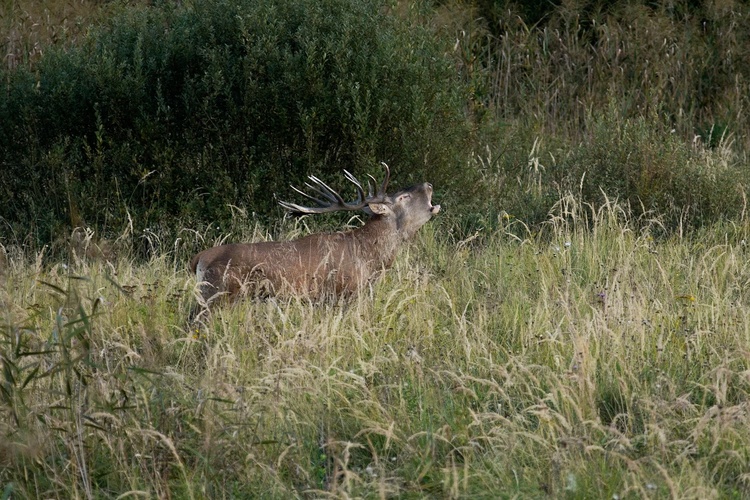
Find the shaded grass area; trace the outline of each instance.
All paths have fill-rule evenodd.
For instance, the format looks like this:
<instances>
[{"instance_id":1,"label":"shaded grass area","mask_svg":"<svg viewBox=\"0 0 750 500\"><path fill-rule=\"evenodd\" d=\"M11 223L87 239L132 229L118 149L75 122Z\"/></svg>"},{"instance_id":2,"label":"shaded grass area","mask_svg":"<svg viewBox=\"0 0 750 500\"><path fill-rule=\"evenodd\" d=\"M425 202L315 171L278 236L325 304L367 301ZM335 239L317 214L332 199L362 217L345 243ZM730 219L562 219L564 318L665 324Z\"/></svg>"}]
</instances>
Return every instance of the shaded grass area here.
<instances>
[{"instance_id":1,"label":"shaded grass area","mask_svg":"<svg viewBox=\"0 0 750 500\"><path fill-rule=\"evenodd\" d=\"M496 231L479 232L466 239L451 238L450 223L429 225L381 282L348 304L311 304L305 300L248 302L218 310L204 326L186 324L196 285L183 268L185 246L165 241L146 265L122 257L113 265L71 258L66 267L8 249L0 294L4 312L0 329L3 487L21 497L116 497L121 494L192 497L432 497L709 498L747 495L749 362L747 224L715 225L689 234L661 237L659 219L635 221L614 201L593 208L570 195L559 199L542 228L531 232L507 218ZM268 237L257 229L247 239Z\"/></svg>"}]
</instances>

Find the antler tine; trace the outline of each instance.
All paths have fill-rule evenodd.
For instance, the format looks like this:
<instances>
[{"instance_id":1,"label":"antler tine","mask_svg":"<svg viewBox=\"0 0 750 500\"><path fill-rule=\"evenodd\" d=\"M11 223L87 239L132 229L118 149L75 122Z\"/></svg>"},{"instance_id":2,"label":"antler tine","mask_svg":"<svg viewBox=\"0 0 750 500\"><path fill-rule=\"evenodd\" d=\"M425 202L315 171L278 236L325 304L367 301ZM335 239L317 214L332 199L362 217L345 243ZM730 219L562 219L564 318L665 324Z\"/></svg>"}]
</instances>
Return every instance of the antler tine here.
<instances>
[{"instance_id":1,"label":"antler tine","mask_svg":"<svg viewBox=\"0 0 750 500\"><path fill-rule=\"evenodd\" d=\"M331 203L345 204L343 198L334 190L324 182L315 176L309 176L309 179L317 186L312 186L306 183L306 186L313 189L320 194L329 199Z\"/></svg>"},{"instance_id":2,"label":"antler tine","mask_svg":"<svg viewBox=\"0 0 750 500\"><path fill-rule=\"evenodd\" d=\"M324 213L338 208L332 208L337 201L330 188L314 176L310 176L310 179L313 184L305 183L306 187L327 199L328 201L321 200L299 189L294 186L290 186L294 191L311 200L321 206L317 207L306 207L293 203L283 201L279 201L280 205L287 210L298 213L309 214ZM317 183L320 187L313 185Z\"/></svg>"},{"instance_id":3,"label":"antler tine","mask_svg":"<svg viewBox=\"0 0 750 500\"><path fill-rule=\"evenodd\" d=\"M367 197L365 196L363 187L360 182L355 176L345 169L344 168L344 173L346 178L356 186L358 196L356 204L361 204L367 200Z\"/></svg>"},{"instance_id":4,"label":"antler tine","mask_svg":"<svg viewBox=\"0 0 750 500\"><path fill-rule=\"evenodd\" d=\"M293 190L318 204L320 207L305 207L294 203L279 201L280 205L286 209L295 212L309 214L332 212L342 210L357 210L363 208L370 200L371 196L365 196L364 189L359 180L352 174L344 169L345 178L354 184L357 190L357 199L350 203L345 202L341 195L323 181L317 177L312 175L307 178L311 181L304 184L307 189L320 196L320 198L303 191L291 185Z\"/></svg>"},{"instance_id":5,"label":"antler tine","mask_svg":"<svg viewBox=\"0 0 750 500\"><path fill-rule=\"evenodd\" d=\"M360 181L350 172L348 170L344 169L343 171L347 180L348 180L357 186L358 190L362 188Z\"/></svg>"},{"instance_id":6,"label":"antler tine","mask_svg":"<svg viewBox=\"0 0 750 500\"><path fill-rule=\"evenodd\" d=\"M319 199L299 189L294 186L290 186L294 191L311 200L322 206L323 206L329 203ZM324 196L325 194L306 183L306 186Z\"/></svg>"},{"instance_id":7,"label":"antler tine","mask_svg":"<svg viewBox=\"0 0 750 500\"><path fill-rule=\"evenodd\" d=\"M367 173L368 194L367 199L380 199L384 198L387 194L386 190L389 182L390 170L388 166L385 162L380 162L386 170L386 176L382 184L378 187L378 182L376 178L371 174Z\"/></svg>"},{"instance_id":8,"label":"antler tine","mask_svg":"<svg viewBox=\"0 0 750 500\"><path fill-rule=\"evenodd\" d=\"M390 176L390 169L388 165L384 162L381 162L381 165L385 168L386 172L386 174L382 184L378 193L378 196L386 196L386 190L389 182Z\"/></svg>"},{"instance_id":9,"label":"antler tine","mask_svg":"<svg viewBox=\"0 0 750 500\"><path fill-rule=\"evenodd\" d=\"M374 176L370 175L372 174L367 174L368 180L367 179L368 189L368 198L373 198L377 195L376 190L378 185L377 181Z\"/></svg>"},{"instance_id":10,"label":"antler tine","mask_svg":"<svg viewBox=\"0 0 750 500\"><path fill-rule=\"evenodd\" d=\"M309 213L307 214L317 213L314 208L305 207L292 203L281 201L278 203L285 209L291 212L302 213Z\"/></svg>"},{"instance_id":11,"label":"antler tine","mask_svg":"<svg viewBox=\"0 0 750 500\"><path fill-rule=\"evenodd\" d=\"M357 190L357 199L350 203L345 202L339 193L335 191L326 184L315 177L315 182L319 183L335 200L331 199L332 203L335 203L335 208L338 210L357 210L363 207L366 201L363 189L360 183L355 176L346 170L344 170L345 176L348 180L354 184Z\"/></svg>"}]
</instances>

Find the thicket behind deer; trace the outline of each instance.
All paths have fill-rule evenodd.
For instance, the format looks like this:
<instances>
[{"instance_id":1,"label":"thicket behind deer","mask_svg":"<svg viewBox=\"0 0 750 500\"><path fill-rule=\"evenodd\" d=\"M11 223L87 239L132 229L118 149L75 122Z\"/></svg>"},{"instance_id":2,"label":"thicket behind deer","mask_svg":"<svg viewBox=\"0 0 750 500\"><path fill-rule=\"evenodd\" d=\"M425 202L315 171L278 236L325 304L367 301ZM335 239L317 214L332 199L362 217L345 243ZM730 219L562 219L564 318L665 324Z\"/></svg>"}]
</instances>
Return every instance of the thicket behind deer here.
<instances>
[{"instance_id":1,"label":"thicket behind deer","mask_svg":"<svg viewBox=\"0 0 750 500\"><path fill-rule=\"evenodd\" d=\"M242 295L263 296L304 296L314 299L326 297L344 297L355 293L377 277L394 262L399 248L407 241L434 215L440 211L440 205L433 205L431 201L433 190L431 183L418 184L388 196L386 191L390 177L390 168L383 162L386 174L380 187L372 175L367 178L367 195L364 187L352 174L345 170L345 177L356 186L358 195L355 201L346 203L341 195L315 176L309 176L310 182L305 184L312 195L293 187L295 191L315 202L318 206L308 207L286 202L279 203L293 213L312 214L340 211L363 210L372 216L362 227L344 232L312 234L292 241L225 244L202 251L191 260L190 269L196 274L202 299L208 305L220 299L233 300Z\"/></svg>"}]
</instances>

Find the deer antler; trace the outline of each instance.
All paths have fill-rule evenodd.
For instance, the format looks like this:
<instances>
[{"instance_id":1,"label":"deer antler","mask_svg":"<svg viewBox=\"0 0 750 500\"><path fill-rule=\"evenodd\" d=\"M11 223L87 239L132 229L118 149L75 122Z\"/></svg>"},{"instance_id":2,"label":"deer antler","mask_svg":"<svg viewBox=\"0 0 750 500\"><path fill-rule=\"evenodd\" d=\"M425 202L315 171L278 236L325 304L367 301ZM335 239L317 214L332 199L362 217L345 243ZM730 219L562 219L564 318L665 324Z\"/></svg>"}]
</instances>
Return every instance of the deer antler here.
<instances>
[{"instance_id":1,"label":"deer antler","mask_svg":"<svg viewBox=\"0 0 750 500\"><path fill-rule=\"evenodd\" d=\"M390 169L386 163L381 162L386 172L385 178L379 188L375 178L367 173L367 195L365 195L364 188L358 179L348 171L344 169L344 174L347 180L354 184L357 190L357 199L350 203L345 202L341 195L316 176L309 176L310 183L305 183L306 188L314 193L314 195L305 192L291 185L293 190L318 204L318 207L307 207L288 202L280 201L280 205L290 211L305 214L316 214L340 211L350 211L359 210L371 203L376 203L385 201L387 197L386 191L390 176Z\"/></svg>"}]
</instances>

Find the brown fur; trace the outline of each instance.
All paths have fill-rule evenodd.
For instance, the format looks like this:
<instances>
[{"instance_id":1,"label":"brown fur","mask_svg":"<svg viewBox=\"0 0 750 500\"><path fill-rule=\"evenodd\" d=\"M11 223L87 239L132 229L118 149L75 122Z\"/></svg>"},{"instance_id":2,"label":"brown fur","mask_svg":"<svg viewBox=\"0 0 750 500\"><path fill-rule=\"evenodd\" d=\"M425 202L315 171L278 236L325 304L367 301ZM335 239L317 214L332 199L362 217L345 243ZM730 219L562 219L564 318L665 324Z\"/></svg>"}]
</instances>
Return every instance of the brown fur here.
<instances>
[{"instance_id":1,"label":"brown fur","mask_svg":"<svg viewBox=\"0 0 750 500\"><path fill-rule=\"evenodd\" d=\"M312 234L292 241L226 244L205 250L192 259L190 269L201 281L201 294L204 301L210 303L222 296L232 300L239 296L248 294L253 296L302 295L315 299L331 296L344 297L355 293L391 266L402 243L407 240L441 208L431 204L432 185L425 183L403 190L384 202L371 204L369 208L375 215L362 227L345 232Z\"/></svg>"}]
</instances>

